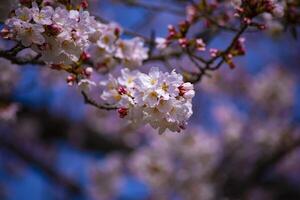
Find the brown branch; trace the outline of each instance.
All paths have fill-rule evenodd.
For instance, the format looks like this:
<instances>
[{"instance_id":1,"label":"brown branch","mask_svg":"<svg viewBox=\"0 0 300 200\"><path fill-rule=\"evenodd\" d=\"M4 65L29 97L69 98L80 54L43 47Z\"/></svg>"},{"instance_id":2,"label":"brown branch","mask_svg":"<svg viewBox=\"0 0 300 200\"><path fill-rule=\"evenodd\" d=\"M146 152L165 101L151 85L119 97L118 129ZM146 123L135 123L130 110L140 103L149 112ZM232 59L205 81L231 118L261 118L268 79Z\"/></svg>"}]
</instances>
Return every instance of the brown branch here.
<instances>
[{"instance_id":1,"label":"brown branch","mask_svg":"<svg viewBox=\"0 0 300 200\"><path fill-rule=\"evenodd\" d=\"M147 63L153 61L160 61L164 62L167 59L176 58L180 58L183 54L182 50L175 50L171 52L169 52L164 54L154 55L150 57L146 60L143 62Z\"/></svg>"},{"instance_id":2,"label":"brown branch","mask_svg":"<svg viewBox=\"0 0 300 200\"><path fill-rule=\"evenodd\" d=\"M117 107L110 105L106 105L98 104L95 100L88 96L88 94L86 92L82 91L81 93L84 98L85 103L95 107L102 110L114 110L118 109Z\"/></svg>"},{"instance_id":3,"label":"brown branch","mask_svg":"<svg viewBox=\"0 0 300 200\"><path fill-rule=\"evenodd\" d=\"M206 64L205 67L202 68L198 66L199 70L200 70L195 79L190 81L193 83L195 83L201 81L202 78L205 74L206 76L207 71L214 71L220 68L225 61L225 57L232 49L237 42L241 35L245 32L248 27L247 23L246 25L245 23L236 34L232 40L228 47L217 56L210 59L211 60L206 61L200 57L196 57L192 55L189 56L198 59L200 59L200 61L205 63ZM218 58L222 58L221 59L215 66L212 66L213 64ZM189 54L193 54L192 53L188 51Z\"/></svg>"}]
</instances>

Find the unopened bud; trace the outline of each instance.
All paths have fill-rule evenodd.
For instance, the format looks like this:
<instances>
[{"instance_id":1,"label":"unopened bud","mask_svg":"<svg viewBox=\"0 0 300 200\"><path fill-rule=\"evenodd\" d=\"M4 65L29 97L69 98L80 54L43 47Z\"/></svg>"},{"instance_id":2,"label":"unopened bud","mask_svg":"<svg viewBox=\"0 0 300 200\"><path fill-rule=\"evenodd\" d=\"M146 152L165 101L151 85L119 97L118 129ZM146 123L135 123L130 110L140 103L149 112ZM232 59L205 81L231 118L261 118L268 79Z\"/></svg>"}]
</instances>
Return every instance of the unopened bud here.
<instances>
[{"instance_id":1,"label":"unopened bud","mask_svg":"<svg viewBox=\"0 0 300 200\"><path fill-rule=\"evenodd\" d=\"M67 78L67 80L66 80L68 85L72 86L73 85L75 81L75 77L71 75L70 74Z\"/></svg>"},{"instance_id":2,"label":"unopened bud","mask_svg":"<svg viewBox=\"0 0 300 200\"><path fill-rule=\"evenodd\" d=\"M128 115L128 109L126 108L119 108L118 111L120 118L123 118Z\"/></svg>"},{"instance_id":3,"label":"unopened bud","mask_svg":"<svg viewBox=\"0 0 300 200\"><path fill-rule=\"evenodd\" d=\"M47 25L46 28L47 29L47 33L52 36L56 36L63 31L62 30L62 29L59 25L55 24L50 24L52 25Z\"/></svg>"},{"instance_id":4,"label":"unopened bud","mask_svg":"<svg viewBox=\"0 0 300 200\"><path fill-rule=\"evenodd\" d=\"M185 34L189 28L190 25L188 21L184 21L180 23L179 24L179 28L181 33Z\"/></svg>"},{"instance_id":5,"label":"unopened bud","mask_svg":"<svg viewBox=\"0 0 300 200\"><path fill-rule=\"evenodd\" d=\"M214 57L216 57L219 52L219 50L214 48L211 48L209 51L211 56Z\"/></svg>"},{"instance_id":6,"label":"unopened bud","mask_svg":"<svg viewBox=\"0 0 300 200\"><path fill-rule=\"evenodd\" d=\"M178 41L180 45L182 48L186 48L187 47L189 43L187 39L188 38L180 38Z\"/></svg>"},{"instance_id":7,"label":"unopened bud","mask_svg":"<svg viewBox=\"0 0 300 200\"><path fill-rule=\"evenodd\" d=\"M91 67L87 67L86 69L85 67L84 74L89 77L90 76L91 76L93 72L93 68Z\"/></svg>"},{"instance_id":8,"label":"unopened bud","mask_svg":"<svg viewBox=\"0 0 300 200\"><path fill-rule=\"evenodd\" d=\"M87 60L91 57L90 54L84 51L83 51L80 56L80 60L82 61L86 61Z\"/></svg>"},{"instance_id":9,"label":"unopened bud","mask_svg":"<svg viewBox=\"0 0 300 200\"><path fill-rule=\"evenodd\" d=\"M89 4L88 5L88 1L86 0L82 0L80 4L80 7L84 9L87 9Z\"/></svg>"},{"instance_id":10,"label":"unopened bud","mask_svg":"<svg viewBox=\"0 0 300 200\"><path fill-rule=\"evenodd\" d=\"M121 85L118 89L118 93L121 95L127 94L127 92L126 88L125 88L122 86Z\"/></svg>"},{"instance_id":11,"label":"unopened bud","mask_svg":"<svg viewBox=\"0 0 300 200\"><path fill-rule=\"evenodd\" d=\"M198 39L196 39L196 47L198 51L205 51L206 49L206 45L202 39L200 38Z\"/></svg>"}]
</instances>

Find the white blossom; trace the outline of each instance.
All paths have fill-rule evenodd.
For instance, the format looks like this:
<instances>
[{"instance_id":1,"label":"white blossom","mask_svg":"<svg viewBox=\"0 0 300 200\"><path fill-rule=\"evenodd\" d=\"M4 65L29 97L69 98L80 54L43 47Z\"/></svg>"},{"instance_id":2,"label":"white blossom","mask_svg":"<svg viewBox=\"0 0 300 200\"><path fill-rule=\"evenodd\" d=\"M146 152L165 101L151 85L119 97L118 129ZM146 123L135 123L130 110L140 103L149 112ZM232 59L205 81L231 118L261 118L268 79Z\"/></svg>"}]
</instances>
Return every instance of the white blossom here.
<instances>
[{"instance_id":1,"label":"white blossom","mask_svg":"<svg viewBox=\"0 0 300 200\"><path fill-rule=\"evenodd\" d=\"M274 5L274 9L272 11L272 15L273 13L274 17L278 18L282 18L284 15L284 7L281 3L277 2L277 4L275 1Z\"/></svg>"},{"instance_id":2,"label":"white blossom","mask_svg":"<svg viewBox=\"0 0 300 200\"><path fill-rule=\"evenodd\" d=\"M52 24L52 19L51 19L54 12L53 8L49 6L47 6L43 8L40 10L37 4L34 1L32 8L31 7L32 11L33 20L38 24L44 25L48 25Z\"/></svg>"},{"instance_id":3,"label":"white blossom","mask_svg":"<svg viewBox=\"0 0 300 200\"><path fill-rule=\"evenodd\" d=\"M21 7L23 8L19 8L15 10L15 12L16 18L17 18L25 22L29 22L32 18L33 17L32 14L32 10L26 7Z\"/></svg>"},{"instance_id":4,"label":"white blossom","mask_svg":"<svg viewBox=\"0 0 300 200\"><path fill-rule=\"evenodd\" d=\"M123 159L121 155L113 154L104 160L96 163L92 163L90 167L88 183L89 183L88 192L90 199L100 200L104 200L117 199L118 193L122 188L126 182L122 176Z\"/></svg>"},{"instance_id":5,"label":"white blossom","mask_svg":"<svg viewBox=\"0 0 300 200\"><path fill-rule=\"evenodd\" d=\"M199 133L197 129L180 135L168 134L158 137L154 135L154 137L150 142L150 144L138 149L131 157L129 160L129 167L134 174L151 187L152 191L151 196L154 199L171 199L175 195L181 199L190 200L194 200L198 199L203 200L209 200L216 199L216 185L212 182L211 178L216 169L220 144L216 137L214 137L202 131ZM176 183L176 187L172 184Z\"/></svg>"},{"instance_id":6,"label":"white blossom","mask_svg":"<svg viewBox=\"0 0 300 200\"><path fill-rule=\"evenodd\" d=\"M23 26L19 31L17 35L17 39L21 41L22 44L26 47L28 47L33 44L42 45L45 41L45 39L43 35L42 34L45 30L42 25L36 24L27 23L23 23Z\"/></svg>"},{"instance_id":7,"label":"white blossom","mask_svg":"<svg viewBox=\"0 0 300 200\"><path fill-rule=\"evenodd\" d=\"M162 133L167 129L179 132L186 127L187 121L192 114L192 98L194 95L193 85L190 83L184 83L182 76L174 71L170 73L164 73L157 68L153 67L148 74L142 73L136 70L131 72L127 69L122 69L120 77L116 78L109 74L109 80L101 82L101 86L105 84L106 88L101 95L101 98L109 104L113 104L119 107L119 111L120 117L125 118L134 124L148 124Z\"/></svg>"},{"instance_id":8,"label":"white blossom","mask_svg":"<svg viewBox=\"0 0 300 200\"><path fill-rule=\"evenodd\" d=\"M157 49L162 50L166 48L167 46L167 40L166 39L161 37L156 37L158 38L155 38L156 47Z\"/></svg>"},{"instance_id":9,"label":"white blossom","mask_svg":"<svg viewBox=\"0 0 300 200\"><path fill-rule=\"evenodd\" d=\"M96 69L102 69L109 70L117 64L121 63L126 66L141 66L143 61L148 58L147 51L141 38L136 38L127 40L123 40L119 37L123 30L116 24L112 23L108 24L104 24L95 20L95 17L91 16L88 11L80 10L68 10L62 6L55 7L55 9L47 4L38 5L36 2L32 2L32 7L20 6L14 11L15 16L8 19L5 23L11 34L10 38L20 42L26 47L31 48L42 56L40 59L48 64L57 64L70 65L78 62L82 53L92 51L92 57L90 59Z\"/></svg>"},{"instance_id":10,"label":"white blossom","mask_svg":"<svg viewBox=\"0 0 300 200\"><path fill-rule=\"evenodd\" d=\"M128 67L134 67L142 65L142 61L148 58L148 49L143 46L143 40L140 38L134 38L130 40L121 40L117 42L117 50L115 56L123 60L123 64Z\"/></svg>"}]
</instances>

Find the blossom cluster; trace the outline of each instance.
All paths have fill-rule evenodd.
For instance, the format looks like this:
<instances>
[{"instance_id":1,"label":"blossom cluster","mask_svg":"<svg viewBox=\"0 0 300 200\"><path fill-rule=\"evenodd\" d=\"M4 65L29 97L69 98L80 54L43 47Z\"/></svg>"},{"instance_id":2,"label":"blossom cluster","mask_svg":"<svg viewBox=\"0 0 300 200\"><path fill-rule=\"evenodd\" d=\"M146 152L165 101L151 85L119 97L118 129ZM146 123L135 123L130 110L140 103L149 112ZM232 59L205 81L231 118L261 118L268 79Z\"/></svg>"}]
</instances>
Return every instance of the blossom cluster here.
<instances>
[{"instance_id":1,"label":"blossom cluster","mask_svg":"<svg viewBox=\"0 0 300 200\"><path fill-rule=\"evenodd\" d=\"M252 81L248 90L249 95L252 101L262 108L269 108L272 112L279 111L283 111L287 109L293 107L295 99L296 83L294 76L281 69L277 66L273 66L267 68L255 77Z\"/></svg>"},{"instance_id":2,"label":"blossom cluster","mask_svg":"<svg viewBox=\"0 0 300 200\"><path fill-rule=\"evenodd\" d=\"M2 58L0 58L1 65L0 70L0 96L3 96L11 93L14 87L16 86L18 78L19 78L19 69L17 65L12 64L9 60Z\"/></svg>"},{"instance_id":3,"label":"blossom cluster","mask_svg":"<svg viewBox=\"0 0 300 200\"><path fill-rule=\"evenodd\" d=\"M136 38L128 40L122 40L120 37L122 32L120 27L114 24L104 24L98 21L86 11L82 7L78 10L69 10L62 6L54 7L46 5L38 5L34 0L29 7L22 5L12 12L12 17L5 21L6 27L2 32L6 38L15 40L21 43L24 47L29 47L41 55L40 60L57 67L61 67L82 61L86 61L89 57L97 68L112 66L112 63L118 63L115 61L120 61L127 66L136 66L141 65L143 60L147 58L147 51L141 38ZM93 57L88 54L89 50Z\"/></svg>"},{"instance_id":4,"label":"blossom cluster","mask_svg":"<svg viewBox=\"0 0 300 200\"><path fill-rule=\"evenodd\" d=\"M196 128L192 134L187 133L179 136L177 135L168 134L154 138L148 146L144 146L134 153L128 163L131 170L143 181L149 185L152 190L153 199L171 199L174 194L182 199L191 200L197 199L206 200L216 199L216 187L215 183L212 179L213 174L216 169L218 158L220 151L220 142L217 138L202 132L198 133Z\"/></svg>"},{"instance_id":5,"label":"blossom cluster","mask_svg":"<svg viewBox=\"0 0 300 200\"><path fill-rule=\"evenodd\" d=\"M108 80L99 83L106 86L106 87L101 96L102 99L109 104L116 105L121 118L126 118L135 125L142 124L150 124L153 128L158 129L161 134L167 129L174 131L179 131L185 128L187 121L192 114L192 99L195 93L192 83L184 82L182 75L178 74L174 71L167 73L162 72L157 68L153 67L148 74L143 73L136 70L132 71L125 69L121 69L121 76L117 78L110 75Z\"/></svg>"},{"instance_id":6,"label":"blossom cluster","mask_svg":"<svg viewBox=\"0 0 300 200\"><path fill-rule=\"evenodd\" d=\"M113 154L103 161L97 162L92 164L89 169L89 176L88 185L89 183L88 191L89 195L91 198L89 199L98 199L105 200L116 199L118 195L118 192L124 184L124 181L122 177L122 167L123 163L122 160L122 156L118 154Z\"/></svg>"}]
</instances>

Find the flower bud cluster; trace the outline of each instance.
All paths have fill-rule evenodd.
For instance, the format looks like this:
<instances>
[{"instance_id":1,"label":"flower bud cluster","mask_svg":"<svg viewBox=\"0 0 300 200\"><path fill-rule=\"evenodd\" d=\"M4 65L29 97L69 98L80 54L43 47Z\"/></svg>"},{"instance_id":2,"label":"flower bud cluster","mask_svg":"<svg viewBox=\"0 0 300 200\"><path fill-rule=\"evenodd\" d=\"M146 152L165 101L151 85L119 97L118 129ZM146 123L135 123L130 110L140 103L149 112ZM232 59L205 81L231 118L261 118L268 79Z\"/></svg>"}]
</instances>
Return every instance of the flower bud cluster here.
<instances>
[{"instance_id":1,"label":"flower bud cluster","mask_svg":"<svg viewBox=\"0 0 300 200\"><path fill-rule=\"evenodd\" d=\"M257 16L263 13L270 13L275 17L282 17L284 14L284 8L282 4L276 0L235 0L233 1L232 2L235 7L236 7L237 11L237 15L241 16L245 19L243 20L250 22L252 18Z\"/></svg>"},{"instance_id":2,"label":"flower bud cluster","mask_svg":"<svg viewBox=\"0 0 300 200\"><path fill-rule=\"evenodd\" d=\"M192 23L186 20L179 23L178 27L178 31L175 26L171 25L168 26L168 34L166 38L156 38L156 47L161 50L164 49L172 43L177 43L181 48L186 49L190 47L193 47L199 51L205 51L206 49L206 45L203 40L204 39L198 38L188 38L187 35L188 32Z\"/></svg>"},{"instance_id":3,"label":"flower bud cluster","mask_svg":"<svg viewBox=\"0 0 300 200\"><path fill-rule=\"evenodd\" d=\"M185 83L182 76L174 71L167 73L162 72L157 68L151 68L149 74L142 73L136 70L131 72L127 69L121 69L121 76L115 78L111 75L109 76L109 80L99 83L106 86L106 88L100 97L107 103L116 105L119 109L118 112L121 118L127 119L132 123L136 125L143 124L150 124L154 129L158 129L161 134L167 129L178 132L186 127L187 121L192 114L192 99L195 94L194 89L192 84L187 82Z\"/></svg>"},{"instance_id":4,"label":"flower bud cluster","mask_svg":"<svg viewBox=\"0 0 300 200\"><path fill-rule=\"evenodd\" d=\"M229 53L226 54L224 58L226 63L228 64L231 69L234 69L235 67L235 65L233 61L233 57L244 55L245 55L246 51L245 50L244 44L245 40L245 38L239 38L234 44L232 48L230 49Z\"/></svg>"}]
</instances>

